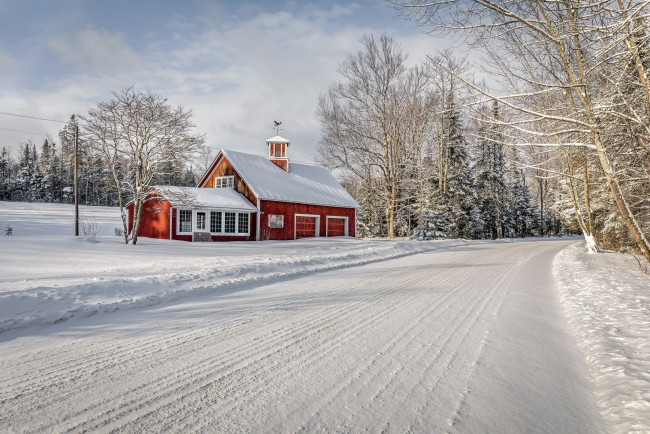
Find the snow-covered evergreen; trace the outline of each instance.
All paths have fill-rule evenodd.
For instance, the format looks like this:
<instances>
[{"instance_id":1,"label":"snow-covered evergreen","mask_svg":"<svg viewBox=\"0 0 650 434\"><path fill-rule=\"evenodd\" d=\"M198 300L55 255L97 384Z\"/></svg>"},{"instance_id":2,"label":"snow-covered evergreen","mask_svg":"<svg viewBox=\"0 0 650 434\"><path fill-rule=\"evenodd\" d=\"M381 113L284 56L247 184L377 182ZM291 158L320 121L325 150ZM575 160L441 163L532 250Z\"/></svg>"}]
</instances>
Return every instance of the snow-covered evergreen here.
<instances>
[{"instance_id":1,"label":"snow-covered evergreen","mask_svg":"<svg viewBox=\"0 0 650 434\"><path fill-rule=\"evenodd\" d=\"M0 152L0 200L32 202L71 203L74 199L73 181L74 165L73 144L68 135L68 129L64 129L59 136L61 145L50 139L45 139L39 149L34 143L30 142L21 145L17 163L11 156L5 147ZM84 205L116 206L117 198L111 172L107 168L106 159L93 149L82 144L79 150L78 173L79 201ZM196 186L195 173L183 160L177 160L159 174L159 183L180 186ZM128 170L125 164L120 171Z\"/></svg>"}]
</instances>

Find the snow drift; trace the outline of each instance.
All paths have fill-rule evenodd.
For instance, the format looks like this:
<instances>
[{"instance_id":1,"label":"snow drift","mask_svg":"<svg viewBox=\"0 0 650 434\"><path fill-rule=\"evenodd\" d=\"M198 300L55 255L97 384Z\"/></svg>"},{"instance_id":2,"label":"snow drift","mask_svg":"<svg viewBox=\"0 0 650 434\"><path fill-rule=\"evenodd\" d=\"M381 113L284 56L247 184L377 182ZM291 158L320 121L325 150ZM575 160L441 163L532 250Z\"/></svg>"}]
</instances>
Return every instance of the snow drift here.
<instances>
[{"instance_id":1,"label":"snow drift","mask_svg":"<svg viewBox=\"0 0 650 434\"><path fill-rule=\"evenodd\" d=\"M581 242L564 250L557 255L554 262L554 272L559 285L560 297L574 335L588 365L603 419L607 422L612 432L620 433L635 432L648 432L650 428L650 308L650 276L640 271L637 262L631 257L619 253L605 252L598 254L587 254Z\"/></svg>"}]
</instances>

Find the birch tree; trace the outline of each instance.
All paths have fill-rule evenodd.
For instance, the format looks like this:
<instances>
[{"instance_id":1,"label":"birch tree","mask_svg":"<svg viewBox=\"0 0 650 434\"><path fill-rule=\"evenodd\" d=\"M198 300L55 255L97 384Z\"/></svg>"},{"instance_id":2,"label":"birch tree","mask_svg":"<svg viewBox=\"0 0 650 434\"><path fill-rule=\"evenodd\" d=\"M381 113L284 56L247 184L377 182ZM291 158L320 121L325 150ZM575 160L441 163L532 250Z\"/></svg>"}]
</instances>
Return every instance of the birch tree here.
<instances>
[{"instance_id":1,"label":"birch tree","mask_svg":"<svg viewBox=\"0 0 650 434\"><path fill-rule=\"evenodd\" d=\"M645 29L643 22L648 6L648 1L625 2L618 0L589 3L569 0L531 2L526 0L502 1L479 0L463 2L440 0L400 0L390 2L405 15L433 31L464 31L491 59L492 75L501 76L503 85L510 89L510 94L496 95L474 87L486 97L498 100L504 107L517 113L518 121L510 124L521 136L529 139L523 143L560 147L579 147L589 149L597 160L618 212L639 252L650 262L650 249L644 217L650 214L648 203L634 202L630 182L642 182L644 191L649 191L646 176L640 163L628 158L623 164L635 165L642 180L633 180L617 163L607 119L619 126L624 119L636 126L637 152L646 149L648 128L647 116L650 98L643 44ZM642 97L643 105L632 104L625 88L635 89ZM621 67L627 65L633 80L621 80ZM540 105L539 100L551 98L553 104Z\"/></svg>"},{"instance_id":2,"label":"birch tree","mask_svg":"<svg viewBox=\"0 0 650 434\"><path fill-rule=\"evenodd\" d=\"M343 81L333 84L327 93L320 97L317 114L322 126L322 133L318 149L319 159L331 169L340 168L350 171L360 178L380 176L383 181L380 186L384 204L387 235L392 238L395 234L395 220L406 156L403 123L408 112L407 107L411 96L423 82L417 77L411 76L405 65L406 55L398 44L385 34L380 36L364 35L361 41L363 48L355 54L349 55L339 68Z\"/></svg>"},{"instance_id":3,"label":"birch tree","mask_svg":"<svg viewBox=\"0 0 650 434\"><path fill-rule=\"evenodd\" d=\"M453 52L447 49L430 56L427 64L430 84L428 91L434 94L435 108L434 125L437 168L437 187L440 192L446 193L450 163L449 158L451 154L450 146L451 140L447 132L451 130L449 125L455 115L454 111L462 107L467 101L462 81L458 78L457 74L461 74L470 69L469 63L463 58L455 56Z\"/></svg>"},{"instance_id":4,"label":"birch tree","mask_svg":"<svg viewBox=\"0 0 650 434\"><path fill-rule=\"evenodd\" d=\"M113 92L113 99L99 102L96 107L90 109L87 115L80 117L83 121L84 140L102 152L108 161L117 193L124 231L125 243L131 242L136 245L143 206L153 193L152 182L157 173L180 159L199 150L204 141L204 136L193 132L192 113L180 106L173 108L166 99L150 91L137 91L132 87ZM125 207L129 201L134 203L133 228L129 235L127 216Z\"/></svg>"}]
</instances>

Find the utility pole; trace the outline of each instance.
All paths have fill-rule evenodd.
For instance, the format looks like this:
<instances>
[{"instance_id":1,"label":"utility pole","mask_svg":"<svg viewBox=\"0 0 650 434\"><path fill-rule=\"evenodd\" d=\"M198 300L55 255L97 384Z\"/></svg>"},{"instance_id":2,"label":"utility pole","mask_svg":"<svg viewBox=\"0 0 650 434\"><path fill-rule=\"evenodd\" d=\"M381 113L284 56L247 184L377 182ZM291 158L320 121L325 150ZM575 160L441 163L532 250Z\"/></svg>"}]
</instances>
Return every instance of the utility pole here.
<instances>
[{"instance_id":1,"label":"utility pole","mask_svg":"<svg viewBox=\"0 0 650 434\"><path fill-rule=\"evenodd\" d=\"M79 236L79 215L78 180L78 125L75 124L74 129L74 190L75 212L75 236Z\"/></svg>"}]
</instances>

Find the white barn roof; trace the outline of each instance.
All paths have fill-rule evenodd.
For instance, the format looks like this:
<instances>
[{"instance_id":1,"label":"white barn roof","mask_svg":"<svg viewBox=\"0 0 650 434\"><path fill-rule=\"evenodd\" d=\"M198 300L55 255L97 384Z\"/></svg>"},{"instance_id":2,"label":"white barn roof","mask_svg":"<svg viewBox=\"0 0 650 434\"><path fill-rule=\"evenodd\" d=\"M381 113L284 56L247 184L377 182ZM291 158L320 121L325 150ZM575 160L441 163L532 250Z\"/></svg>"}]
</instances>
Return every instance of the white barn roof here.
<instances>
[{"instance_id":1,"label":"white barn roof","mask_svg":"<svg viewBox=\"0 0 650 434\"><path fill-rule=\"evenodd\" d=\"M227 150L221 151L259 199L286 202L352 208L357 208L360 206L353 198L326 169L318 166L300 163L290 162L288 173L263 156L255 155Z\"/></svg>"},{"instance_id":2,"label":"white barn roof","mask_svg":"<svg viewBox=\"0 0 650 434\"><path fill-rule=\"evenodd\" d=\"M191 187L163 186L155 186L154 188L167 200L174 206L178 206L192 208L202 208L223 209L243 211L255 211L258 209L253 205L243 196L231 188L211 188L211 189Z\"/></svg>"}]
</instances>

